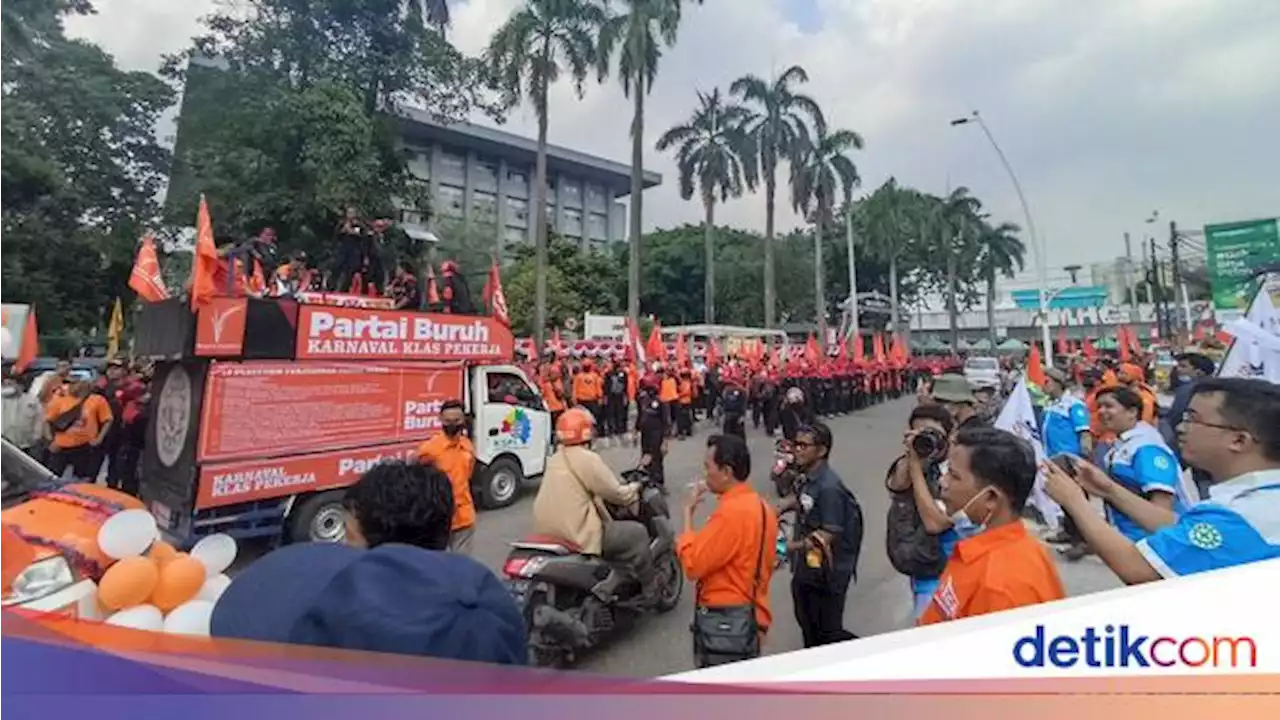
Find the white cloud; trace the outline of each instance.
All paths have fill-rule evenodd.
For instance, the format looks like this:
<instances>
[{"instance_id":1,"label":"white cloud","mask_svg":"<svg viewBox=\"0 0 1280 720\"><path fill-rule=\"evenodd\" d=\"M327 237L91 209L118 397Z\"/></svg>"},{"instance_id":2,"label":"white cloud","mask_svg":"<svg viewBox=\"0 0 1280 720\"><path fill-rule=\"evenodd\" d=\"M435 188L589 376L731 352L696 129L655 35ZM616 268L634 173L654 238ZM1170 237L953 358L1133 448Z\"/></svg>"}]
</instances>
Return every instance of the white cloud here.
<instances>
[{"instance_id":1,"label":"white cloud","mask_svg":"<svg viewBox=\"0 0 1280 720\"><path fill-rule=\"evenodd\" d=\"M1280 111L1280 3L1255 0L816 0L823 21L816 32L803 33L786 17L787 0L709 0L702 6L688 4L679 44L664 55L659 79L647 101L646 164L665 175L665 184L645 194L647 227L700 221L701 208L679 200L673 162L651 149L658 135L692 109L695 89L724 86L746 71L766 76L793 63L805 66L813 79L806 90L823 104L832 125L857 129L868 143L856 159L868 190L890 175L935 193L963 183L984 199L996 217L1021 222L1021 212L1004 171L976 127L950 128L947 120L979 107L1019 174L1053 265L1108 259L1121 251L1123 231L1141 232L1141 221L1154 209L1186 226L1280 213L1280 135L1274 131ZM198 29L197 18L213 8L212 0L98 0L100 15L68 23L72 31L99 43L128 67L154 69L161 53L180 49ZM550 133L551 141L622 161L629 160L631 103L612 80L578 100L567 86L554 89ZM461 48L476 53L520 0L468 0L455 4L451 37ZM763 228L763 195L733 201L717 215L721 222ZM531 135L537 125L528 108L513 111L505 128ZM779 228L797 223L780 192Z\"/></svg>"}]
</instances>

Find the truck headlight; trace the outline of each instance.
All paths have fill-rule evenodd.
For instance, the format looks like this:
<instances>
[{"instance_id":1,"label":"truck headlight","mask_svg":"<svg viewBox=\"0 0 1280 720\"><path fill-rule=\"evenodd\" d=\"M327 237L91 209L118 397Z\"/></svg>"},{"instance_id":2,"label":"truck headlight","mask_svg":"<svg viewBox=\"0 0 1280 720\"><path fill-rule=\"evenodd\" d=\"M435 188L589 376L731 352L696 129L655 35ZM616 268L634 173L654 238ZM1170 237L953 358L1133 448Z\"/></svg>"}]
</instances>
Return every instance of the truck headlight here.
<instances>
[{"instance_id":1,"label":"truck headlight","mask_svg":"<svg viewBox=\"0 0 1280 720\"><path fill-rule=\"evenodd\" d=\"M75 573L66 559L60 555L51 557L32 563L12 582L12 589L3 598L3 607L25 604L51 595L72 586L76 581Z\"/></svg>"}]
</instances>

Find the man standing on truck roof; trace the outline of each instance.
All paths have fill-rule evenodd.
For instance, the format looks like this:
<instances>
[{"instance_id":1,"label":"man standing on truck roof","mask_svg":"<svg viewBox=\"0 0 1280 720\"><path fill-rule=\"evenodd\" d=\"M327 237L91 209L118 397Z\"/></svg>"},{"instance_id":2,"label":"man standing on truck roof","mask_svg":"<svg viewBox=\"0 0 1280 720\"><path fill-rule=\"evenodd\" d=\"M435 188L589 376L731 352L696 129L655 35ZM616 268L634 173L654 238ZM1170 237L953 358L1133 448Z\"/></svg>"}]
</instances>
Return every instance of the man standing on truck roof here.
<instances>
[{"instance_id":1,"label":"man standing on truck roof","mask_svg":"<svg viewBox=\"0 0 1280 720\"><path fill-rule=\"evenodd\" d=\"M476 512L470 488L475 462L474 446L465 433L466 419L462 402L456 399L447 401L442 405L440 416L442 432L433 436L421 444L418 449L419 462L432 463L449 477L454 496L454 509L449 546L450 551L470 555L474 536Z\"/></svg>"}]
</instances>

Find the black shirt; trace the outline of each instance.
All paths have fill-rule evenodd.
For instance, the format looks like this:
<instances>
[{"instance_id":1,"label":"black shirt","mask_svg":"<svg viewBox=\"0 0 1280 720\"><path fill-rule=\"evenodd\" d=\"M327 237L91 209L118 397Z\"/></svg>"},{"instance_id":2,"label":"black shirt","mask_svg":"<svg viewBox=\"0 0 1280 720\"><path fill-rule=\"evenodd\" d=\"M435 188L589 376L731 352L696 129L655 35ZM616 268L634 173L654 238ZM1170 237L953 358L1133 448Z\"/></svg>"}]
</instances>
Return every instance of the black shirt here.
<instances>
[{"instance_id":1,"label":"black shirt","mask_svg":"<svg viewBox=\"0 0 1280 720\"><path fill-rule=\"evenodd\" d=\"M627 391L628 379L627 373L623 370L616 370L607 374L605 380L605 388L607 394L617 396L625 396Z\"/></svg>"},{"instance_id":2,"label":"black shirt","mask_svg":"<svg viewBox=\"0 0 1280 720\"><path fill-rule=\"evenodd\" d=\"M863 535L863 518L860 506L853 494L827 463L823 463L807 474L807 479L798 496L797 520L794 531L794 540L802 540L817 530L823 530L833 535L831 573L828 579L832 590L843 590L855 576ZM805 566L804 550L800 550L791 562L794 569Z\"/></svg>"},{"instance_id":3,"label":"black shirt","mask_svg":"<svg viewBox=\"0 0 1280 720\"><path fill-rule=\"evenodd\" d=\"M642 453L653 455L660 453L663 442L668 433L668 421L664 405L651 395L640 397L636 426L640 436L640 445Z\"/></svg>"}]
</instances>

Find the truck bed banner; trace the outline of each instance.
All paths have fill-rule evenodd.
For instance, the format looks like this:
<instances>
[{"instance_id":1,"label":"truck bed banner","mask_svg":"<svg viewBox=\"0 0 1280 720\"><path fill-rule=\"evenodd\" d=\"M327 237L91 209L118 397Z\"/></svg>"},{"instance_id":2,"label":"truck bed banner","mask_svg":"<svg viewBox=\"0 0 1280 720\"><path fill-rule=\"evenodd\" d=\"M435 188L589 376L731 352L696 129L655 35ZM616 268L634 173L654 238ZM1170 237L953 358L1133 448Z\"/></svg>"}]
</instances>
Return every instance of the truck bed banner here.
<instances>
[{"instance_id":1,"label":"truck bed banner","mask_svg":"<svg viewBox=\"0 0 1280 720\"><path fill-rule=\"evenodd\" d=\"M209 369L202 411L197 459L201 462L251 458L256 459L423 439L439 428L440 405L445 401L462 397L464 370L462 363L338 363L271 361L214 363Z\"/></svg>"},{"instance_id":2,"label":"truck bed banner","mask_svg":"<svg viewBox=\"0 0 1280 720\"><path fill-rule=\"evenodd\" d=\"M416 454L417 442L411 442L339 451L286 457L269 460L250 460L201 466L195 508L204 509L349 486L358 480L368 469L383 461L409 459Z\"/></svg>"},{"instance_id":3,"label":"truck bed banner","mask_svg":"<svg viewBox=\"0 0 1280 720\"><path fill-rule=\"evenodd\" d=\"M390 311L313 305L300 307L296 353L297 359L390 360L459 360L486 361L511 359L514 349L514 337L509 329L491 317L425 313L409 311Z\"/></svg>"}]
</instances>

